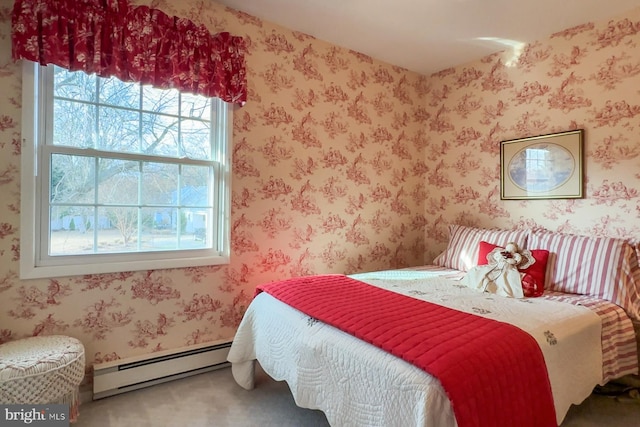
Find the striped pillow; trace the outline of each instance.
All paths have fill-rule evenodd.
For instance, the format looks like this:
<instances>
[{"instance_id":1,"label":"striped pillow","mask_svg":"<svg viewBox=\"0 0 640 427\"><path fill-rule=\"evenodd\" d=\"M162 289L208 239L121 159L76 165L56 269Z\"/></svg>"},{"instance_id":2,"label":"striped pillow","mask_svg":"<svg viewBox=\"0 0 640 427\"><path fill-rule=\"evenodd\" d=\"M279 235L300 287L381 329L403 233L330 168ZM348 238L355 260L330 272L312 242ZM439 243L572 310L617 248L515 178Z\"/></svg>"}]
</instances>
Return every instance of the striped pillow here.
<instances>
[{"instance_id":1,"label":"striped pillow","mask_svg":"<svg viewBox=\"0 0 640 427\"><path fill-rule=\"evenodd\" d=\"M548 289L561 292L586 295L608 300L622 307L634 319L640 319L640 273L635 248L627 240L605 237L596 237L573 235L543 231L530 231L529 246L539 249L545 249L550 252L545 283Z\"/></svg>"},{"instance_id":2,"label":"striped pillow","mask_svg":"<svg viewBox=\"0 0 640 427\"><path fill-rule=\"evenodd\" d=\"M529 231L520 230L482 229L452 224L449 227L450 239L447 248L439 255L434 259L433 264L462 271L467 271L471 268L477 265L479 249L479 242L484 241L499 246L503 247L510 242L514 242L521 248L525 248Z\"/></svg>"}]
</instances>

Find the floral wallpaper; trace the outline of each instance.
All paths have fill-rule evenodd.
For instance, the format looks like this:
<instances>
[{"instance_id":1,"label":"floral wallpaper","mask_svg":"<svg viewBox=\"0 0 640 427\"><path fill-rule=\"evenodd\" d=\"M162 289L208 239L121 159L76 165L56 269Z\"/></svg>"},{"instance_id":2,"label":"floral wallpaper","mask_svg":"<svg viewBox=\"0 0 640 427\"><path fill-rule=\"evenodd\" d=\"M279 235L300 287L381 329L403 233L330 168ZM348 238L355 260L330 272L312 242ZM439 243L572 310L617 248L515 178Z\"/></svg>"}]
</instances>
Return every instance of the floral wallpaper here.
<instances>
[{"instance_id":1,"label":"floral wallpaper","mask_svg":"<svg viewBox=\"0 0 640 427\"><path fill-rule=\"evenodd\" d=\"M11 1L0 0L0 233L0 343L33 335L67 334L85 343L88 371L96 363L232 337L257 284L282 278L320 273L350 273L418 265L431 261L446 245L448 223L483 226L520 227L536 226L579 233L632 237L638 234L640 210L639 185L640 61L640 10L617 19L575 27L524 47L517 60L500 53L426 77L230 9L209 0L168 0L136 1L207 26L212 33L226 31L246 38L249 93L247 104L234 112L231 264L218 266L27 280L19 280L20 234L21 64L11 61L10 28ZM499 193L499 141L578 128L585 129L586 199L576 200L501 201Z\"/></svg>"},{"instance_id":2,"label":"floral wallpaper","mask_svg":"<svg viewBox=\"0 0 640 427\"><path fill-rule=\"evenodd\" d=\"M329 272L346 273L414 265L423 263L425 215L422 207L426 194L424 147L428 144L424 123L428 77L375 61L371 58L268 23L207 0L139 2L207 26L212 33L223 31L246 38L249 93L247 105L234 111L231 258L230 265L27 280L19 280L21 105L21 64L11 61L10 26L11 1L2 1L0 11L0 207L0 342L36 335L65 334L79 338L85 345L88 369L96 363L217 340L230 340L258 284L287 277Z\"/></svg>"},{"instance_id":3,"label":"floral wallpaper","mask_svg":"<svg viewBox=\"0 0 640 427\"><path fill-rule=\"evenodd\" d=\"M453 222L471 226L513 228L542 228L569 233L637 239L640 232L640 8L623 16L597 23L588 23L553 34L547 39L528 44L517 52L507 51L489 56L475 62L444 70L430 77L424 124L429 142L425 148L427 191L425 202L426 261L431 260L447 245L447 224ZM515 200L500 201L500 141L565 131L584 128L584 147L585 197L580 199L519 201Z\"/></svg>"}]
</instances>

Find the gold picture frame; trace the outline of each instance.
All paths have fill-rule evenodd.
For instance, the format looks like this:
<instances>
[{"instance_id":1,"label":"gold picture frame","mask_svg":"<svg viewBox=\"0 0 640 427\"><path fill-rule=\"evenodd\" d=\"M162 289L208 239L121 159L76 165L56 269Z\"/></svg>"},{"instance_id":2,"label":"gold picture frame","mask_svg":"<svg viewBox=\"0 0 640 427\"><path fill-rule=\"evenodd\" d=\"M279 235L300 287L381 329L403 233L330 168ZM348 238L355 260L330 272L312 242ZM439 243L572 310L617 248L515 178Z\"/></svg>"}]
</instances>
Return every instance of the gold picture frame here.
<instances>
[{"instance_id":1,"label":"gold picture frame","mask_svg":"<svg viewBox=\"0 0 640 427\"><path fill-rule=\"evenodd\" d=\"M501 141L500 148L500 166L501 200L557 199L584 198L583 181L583 141L584 129L576 130L517 139Z\"/></svg>"}]
</instances>

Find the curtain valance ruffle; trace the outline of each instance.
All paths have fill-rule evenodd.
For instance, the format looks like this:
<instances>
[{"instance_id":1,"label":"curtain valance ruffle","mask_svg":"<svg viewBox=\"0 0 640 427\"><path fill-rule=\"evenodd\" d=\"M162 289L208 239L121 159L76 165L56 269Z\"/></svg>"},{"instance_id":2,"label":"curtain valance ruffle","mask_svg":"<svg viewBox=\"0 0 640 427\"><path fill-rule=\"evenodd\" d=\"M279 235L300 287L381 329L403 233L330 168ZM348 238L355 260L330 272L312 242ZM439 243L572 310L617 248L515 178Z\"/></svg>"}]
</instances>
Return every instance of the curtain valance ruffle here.
<instances>
[{"instance_id":1,"label":"curtain valance ruffle","mask_svg":"<svg viewBox=\"0 0 640 427\"><path fill-rule=\"evenodd\" d=\"M187 19L168 16L162 11L145 6L131 7L127 0L15 0L12 17L12 51L14 60L27 59L44 65L54 64L72 71L80 70L106 77L114 76L124 81L133 81L163 89L174 88L191 93L220 98L225 101L242 105L246 102L247 92L243 38L224 32L213 35L202 25L198 25Z\"/></svg>"}]
</instances>

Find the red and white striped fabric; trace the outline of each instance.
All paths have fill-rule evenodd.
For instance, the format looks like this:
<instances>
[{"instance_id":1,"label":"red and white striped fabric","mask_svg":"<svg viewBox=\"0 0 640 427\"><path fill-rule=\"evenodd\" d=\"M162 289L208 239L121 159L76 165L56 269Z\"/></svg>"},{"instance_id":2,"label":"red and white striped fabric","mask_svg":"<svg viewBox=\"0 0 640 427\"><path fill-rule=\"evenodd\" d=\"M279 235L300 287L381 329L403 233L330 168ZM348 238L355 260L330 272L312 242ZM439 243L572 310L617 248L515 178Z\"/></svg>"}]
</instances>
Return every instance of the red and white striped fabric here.
<instances>
[{"instance_id":1,"label":"red and white striped fabric","mask_svg":"<svg viewBox=\"0 0 640 427\"><path fill-rule=\"evenodd\" d=\"M549 290L591 296L610 301L622 307L632 319L640 320L640 271L634 246L622 239L573 235L543 231L531 231L528 240L528 249L544 249L550 252L547 269L546 283Z\"/></svg>"},{"instance_id":2,"label":"red and white striped fabric","mask_svg":"<svg viewBox=\"0 0 640 427\"><path fill-rule=\"evenodd\" d=\"M447 248L433 260L433 264L462 271L467 271L471 268L477 265L479 246L480 241L484 241L499 246L503 247L510 242L514 242L521 248L525 248L527 242L528 230L516 230L484 229L452 224L449 227L450 239Z\"/></svg>"},{"instance_id":3,"label":"red and white striped fabric","mask_svg":"<svg viewBox=\"0 0 640 427\"><path fill-rule=\"evenodd\" d=\"M609 301L583 295L568 294L554 291L546 291L541 298L563 302L586 307L595 312L602 319L602 329L601 333L603 358L603 380L602 384L625 375L638 373L638 357L634 329L633 325L629 318L620 307Z\"/></svg>"}]
</instances>

